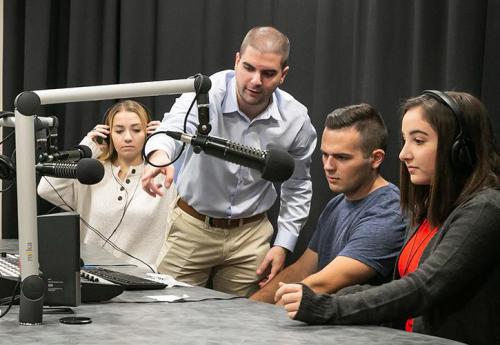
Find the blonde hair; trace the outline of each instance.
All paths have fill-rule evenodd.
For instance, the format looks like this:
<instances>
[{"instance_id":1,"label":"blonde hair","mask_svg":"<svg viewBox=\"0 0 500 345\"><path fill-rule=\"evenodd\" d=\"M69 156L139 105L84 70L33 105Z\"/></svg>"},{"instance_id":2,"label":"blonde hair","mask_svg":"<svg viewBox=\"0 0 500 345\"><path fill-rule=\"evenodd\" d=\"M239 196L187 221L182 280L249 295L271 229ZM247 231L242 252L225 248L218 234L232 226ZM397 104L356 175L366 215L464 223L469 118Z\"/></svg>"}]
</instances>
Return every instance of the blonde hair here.
<instances>
[{"instance_id":1,"label":"blonde hair","mask_svg":"<svg viewBox=\"0 0 500 345\"><path fill-rule=\"evenodd\" d=\"M138 115L139 118L144 131L146 132L147 125L151 120L151 116L145 106L138 102L131 100L124 100L115 104L108 109L105 114L103 123L109 127L111 131L116 114L125 111L132 112ZM102 152L102 154L97 158L102 161L112 161L116 160L117 156L117 152L114 147L113 141L110 133L108 137L109 139L107 149Z\"/></svg>"}]
</instances>

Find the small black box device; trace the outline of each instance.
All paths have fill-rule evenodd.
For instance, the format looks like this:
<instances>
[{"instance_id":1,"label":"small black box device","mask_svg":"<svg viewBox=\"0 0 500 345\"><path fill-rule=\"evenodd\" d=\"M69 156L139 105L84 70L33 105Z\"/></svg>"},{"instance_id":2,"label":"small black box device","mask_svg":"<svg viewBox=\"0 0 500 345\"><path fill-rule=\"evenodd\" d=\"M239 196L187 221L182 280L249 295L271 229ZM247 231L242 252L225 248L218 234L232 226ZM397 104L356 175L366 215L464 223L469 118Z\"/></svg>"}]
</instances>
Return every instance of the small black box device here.
<instances>
[{"instance_id":1,"label":"small black box device","mask_svg":"<svg viewBox=\"0 0 500 345\"><path fill-rule=\"evenodd\" d=\"M44 301L44 305L53 305L76 306L81 305L80 270L80 221L79 214L75 212L65 212L55 214L43 215L37 216L38 228L38 243L40 272L46 286Z\"/></svg>"}]
</instances>

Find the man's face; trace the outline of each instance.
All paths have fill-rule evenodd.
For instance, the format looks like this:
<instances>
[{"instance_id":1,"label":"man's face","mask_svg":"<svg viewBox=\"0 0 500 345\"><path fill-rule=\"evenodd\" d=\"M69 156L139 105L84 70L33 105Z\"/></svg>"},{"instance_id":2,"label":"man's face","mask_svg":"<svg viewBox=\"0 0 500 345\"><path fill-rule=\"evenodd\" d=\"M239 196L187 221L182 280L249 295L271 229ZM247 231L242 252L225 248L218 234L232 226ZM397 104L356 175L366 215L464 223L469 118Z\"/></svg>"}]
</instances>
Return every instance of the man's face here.
<instances>
[{"instance_id":1,"label":"man's face","mask_svg":"<svg viewBox=\"0 0 500 345\"><path fill-rule=\"evenodd\" d=\"M249 45L242 54L236 53L235 65L236 77L236 91L239 108L248 116L252 118L261 113L268 105L273 92L279 85L283 83L288 71L288 66L282 69L281 62L282 56L275 53L263 53Z\"/></svg>"},{"instance_id":2,"label":"man's face","mask_svg":"<svg viewBox=\"0 0 500 345\"><path fill-rule=\"evenodd\" d=\"M323 167L329 187L333 192L340 193L344 193L349 200L357 200L363 197L366 190L367 185L373 182L373 175L381 162L375 162L372 155L365 157L361 147L361 137L359 132L353 127L337 129L330 129L326 128L323 132L321 146Z\"/></svg>"}]
</instances>

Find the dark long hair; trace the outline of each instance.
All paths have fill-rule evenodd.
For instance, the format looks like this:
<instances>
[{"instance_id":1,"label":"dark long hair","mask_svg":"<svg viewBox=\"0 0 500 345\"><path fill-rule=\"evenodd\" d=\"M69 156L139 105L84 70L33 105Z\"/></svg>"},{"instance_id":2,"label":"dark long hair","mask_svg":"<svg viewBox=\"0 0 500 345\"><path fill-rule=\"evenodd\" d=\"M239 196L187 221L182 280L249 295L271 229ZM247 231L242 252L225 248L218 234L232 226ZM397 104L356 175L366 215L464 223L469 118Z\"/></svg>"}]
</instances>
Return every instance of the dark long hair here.
<instances>
[{"instance_id":1,"label":"dark long hair","mask_svg":"<svg viewBox=\"0 0 500 345\"><path fill-rule=\"evenodd\" d=\"M462 110L464 123L467 127L470 138L472 152L475 156L475 162L471 170L452 168L451 157L451 152L458 130L456 118L448 107L430 96L425 94L406 100L402 106L402 118L409 109L416 107L422 107L425 119L437 133L438 139L438 144L435 165L435 172L430 186L412 184L405 163L401 161L400 170L400 178L401 204L403 211L411 220L411 224L415 225L419 223L426 217L433 226L438 226L442 225L453 209L468 199L475 193L485 188L492 187L496 188L500 187L499 177L500 161L498 150L496 146L490 117L483 103L470 94L462 92L446 92L457 104Z\"/></svg>"}]
</instances>

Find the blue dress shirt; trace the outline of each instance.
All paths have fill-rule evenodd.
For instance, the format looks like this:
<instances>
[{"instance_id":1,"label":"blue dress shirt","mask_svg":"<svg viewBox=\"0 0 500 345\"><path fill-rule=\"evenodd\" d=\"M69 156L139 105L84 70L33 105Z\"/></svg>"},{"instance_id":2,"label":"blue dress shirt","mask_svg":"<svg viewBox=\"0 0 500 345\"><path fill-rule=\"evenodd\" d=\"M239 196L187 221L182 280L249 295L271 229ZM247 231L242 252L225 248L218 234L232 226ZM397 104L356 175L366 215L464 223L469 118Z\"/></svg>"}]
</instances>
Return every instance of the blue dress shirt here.
<instances>
[{"instance_id":1,"label":"blue dress shirt","mask_svg":"<svg viewBox=\"0 0 500 345\"><path fill-rule=\"evenodd\" d=\"M221 137L239 143L264 150L272 148L282 149L289 152L295 160L295 169L292 177L281 185L281 200L278 221L278 233L274 244L293 251L300 231L308 217L312 192L310 173L311 156L316 146L316 133L304 106L287 93L279 89L274 90L272 101L264 111L252 120L239 110L236 95L236 85L235 72L231 70L219 72L211 76L212 86L209 94L211 131L209 135ZM265 212L272 206L277 196L276 191L272 183L261 178L260 172L201 153L196 155L189 145L177 181L177 187L179 196L200 213L216 218L242 218ZM157 131L183 131L183 124L186 113L194 97L194 93L186 93L177 99L170 112L165 114L161 125ZM172 160L183 144L164 135L156 135L149 140L146 146L146 155L156 150L164 150ZM187 133L195 134L198 123L198 112L195 104L188 117Z\"/></svg>"}]
</instances>

